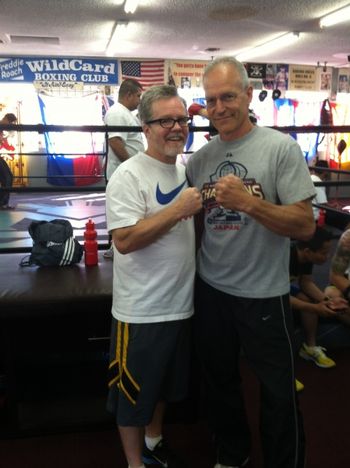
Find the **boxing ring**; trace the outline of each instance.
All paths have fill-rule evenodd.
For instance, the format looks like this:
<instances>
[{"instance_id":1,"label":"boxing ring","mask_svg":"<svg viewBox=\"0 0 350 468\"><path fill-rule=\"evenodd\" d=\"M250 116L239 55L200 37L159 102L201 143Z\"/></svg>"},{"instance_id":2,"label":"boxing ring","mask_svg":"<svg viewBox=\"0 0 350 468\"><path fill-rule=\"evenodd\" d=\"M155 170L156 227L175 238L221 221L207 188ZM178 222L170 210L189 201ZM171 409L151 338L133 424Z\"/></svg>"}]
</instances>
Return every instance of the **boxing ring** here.
<instances>
[{"instance_id":1,"label":"boxing ring","mask_svg":"<svg viewBox=\"0 0 350 468\"><path fill-rule=\"evenodd\" d=\"M24 176L23 185L11 188L11 202L16 204L16 210L0 211L0 373L6 376L7 412L5 425L0 425L0 434L7 436L17 436L21 434L45 433L92 425L112 425L112 421L103 408L107 390L105 384L107 370L112 293L112 261L103 258L102 251L108 247L108 239L105 216L105 174L93 174L94 184L73 186L63 184L71 175L61 177L62 184L57 186L42 186L34 183L48 175L32 176L30 185ZM20 259L31 250L32 241L27 230L29 224L33 219L48 220L55 218L69 219L74 229L74 234L79 241L83 241L83 232L88 218L94 221L98 232L99 252L98 266L86 268L83 263L69 267L19 268ZM350 186L350 171L333 168L327 169L333 180L314 184L326 187L338 196L338 201L331 196L332 206L326 204L316 206L326 210L326 223L341 231L350 220L350 211L342 209L339 194L340 190ZM41 133L73 131L86 132L104 132L106 142L109 131L129 131L130 127L85 126L81 127L46 125L2 125L0 129ZM314 133L350 133L350 126L293 127L274 128L285 133L309 132ZM182 418L194 418L196 409L196 395L193 391L186 404L186 411L178 411ZM211 127L192 127L190 132L211 132ZM54 407L65 407L69 400L70 410L59 414ZM75 178L82 180L92 175L74 174ZM49 154L40 154L32 157L46 158Z\"/></svg>"},{"instance_id":2,"label":"boxing ring","mask_svg":"<svg viewBox=\"0 0 350 468\"><path fill-rule=\"evenodd\" d=\"M107 249L108 239L106 228L104 206L105 179L101 163L100 172L96 174L96 169L100 165L91 163L93 158L99 161L106 157L106 151L100 153L87 155L93 173L87 174L82 171L83 165L79 165L81 173L65 175L56 173L54 177L47 172L45 174L17 177L17 185L11 189L11 203L15 202L17 209L8 213L0 212L0 253L26 251L30 251L31 241L27 232L28 225L32 219L45 219L64 218L69 220L73 226L76 238L81 241L85 224L90 217L94 221L97 229L100 249ZM331 202L322 207L326 212L326 223L342 229L350 221L348 209L344 211L343 207L350 204L350 189L343 200L339 192L350 186L350 171L339 168L324 169L331 174L332 180L314 184L324 186L331 193L328 197ZM109 127L102 125L85 126L39 125L0 125L0 131L4 130L22 132L35 132L39 135L47 135L51 133L74 132L91 133L103 133L105 142L104 147L108 146L108 131L131 131L130 127L117 126ZM345 134L350 133L350 126L321 125L301 127L292 126L284 127L270 127L288 134L294 135L308 133L319 134ZM35 163L37 167L42 169L48 166L48 161L64 161L61 154L41 152L42 153L18 153L41 163ZM211 127L193 127L189 128L191 133L201 132L210 133ZM50 180L55 180L55 185L49 184ZM74 156L74 152L64 156ZM79 158L86 162L87 158ZM189 153L184 155L189 158ZM137 129L142 132L141 127Z\"/></svg>"}]
</instances>

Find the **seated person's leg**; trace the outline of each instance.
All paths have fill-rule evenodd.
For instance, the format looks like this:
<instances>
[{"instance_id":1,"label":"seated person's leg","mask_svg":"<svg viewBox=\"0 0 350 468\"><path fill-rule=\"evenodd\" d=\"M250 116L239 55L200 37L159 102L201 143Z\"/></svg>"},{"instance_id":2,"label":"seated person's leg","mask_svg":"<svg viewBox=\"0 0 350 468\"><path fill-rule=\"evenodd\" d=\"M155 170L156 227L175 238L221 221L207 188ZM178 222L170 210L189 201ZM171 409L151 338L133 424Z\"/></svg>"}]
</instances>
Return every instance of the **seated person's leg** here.
<instances>
[{"instance_id":1,"label":"seated person's leg","mask_svg":"<svg viewBox=\"0 0 350 468\"><path fill-rule=\"evenodd\" d=\"M305 338L305 341L299 351L299 356L307 360L312 360L318 367L325 368L331 368L337 364L325 354L325 349L317 345L316 341L319 317L316 313L300 310L300 314L301 322ZM300 291L296 296L299 299L305 302L311 302L307 296Z\"/></svg>"}]
</instances>

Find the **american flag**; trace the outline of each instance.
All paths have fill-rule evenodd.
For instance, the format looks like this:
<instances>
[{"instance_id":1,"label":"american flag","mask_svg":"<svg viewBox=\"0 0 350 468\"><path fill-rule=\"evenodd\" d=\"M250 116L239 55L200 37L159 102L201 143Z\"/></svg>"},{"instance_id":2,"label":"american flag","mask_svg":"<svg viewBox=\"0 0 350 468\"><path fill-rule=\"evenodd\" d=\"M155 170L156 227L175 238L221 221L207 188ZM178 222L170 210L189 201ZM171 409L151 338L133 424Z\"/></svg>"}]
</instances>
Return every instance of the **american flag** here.
<instances>
[{"instance_id":1,"label":"american flag","mask_svg":"<svg viewBox=\"0 0 350 468\"><path fill-rule=\"evenodd\" d=\"M135 79L140 82L143 88L146 89L151 86L156 85L160 85L164 84L164 60L150 60L146 61L121 61L122 77L123 80L129 78Z\"/></svg>"}]
</instances>

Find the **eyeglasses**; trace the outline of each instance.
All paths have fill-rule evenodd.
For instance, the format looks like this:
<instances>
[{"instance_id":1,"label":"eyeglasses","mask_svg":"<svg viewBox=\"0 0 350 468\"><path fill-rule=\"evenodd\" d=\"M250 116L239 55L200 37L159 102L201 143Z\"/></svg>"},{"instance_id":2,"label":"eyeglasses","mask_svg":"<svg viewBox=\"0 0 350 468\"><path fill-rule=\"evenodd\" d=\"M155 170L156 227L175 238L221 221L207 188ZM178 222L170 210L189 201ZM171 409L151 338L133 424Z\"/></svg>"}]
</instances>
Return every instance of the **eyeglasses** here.
<instances>
[{"instance_id":1,"label":"eyeglasses","mask_svg":"<svg viewBox=\"0 0 350 468\"><path fill-rule=\"evenodd\" d=\"M242 91L238 93L230 92L232 93L225 93L217 97L210 97L206 99L206 104L208 108L216 107L215 106L218 100L219 100L224 104L230 104L235 102L238 98L244 91Z\"/></svg>"},{"instance_id":2,"label":"eyeglasses","mask_svg":"<svg viewBox=\"0 0 350 468\"><path fill-rule=\"evenodd\" d=\"M187 117L181 117L177 119L169 118L162 118L149 121L146 122L147 125L157 123L159 123L162 128L171 129L175 126L176 122L177 123L182 127L186 127L190 124L192 120L191 118L186 116Z\"/></svg>"}]
</instances>

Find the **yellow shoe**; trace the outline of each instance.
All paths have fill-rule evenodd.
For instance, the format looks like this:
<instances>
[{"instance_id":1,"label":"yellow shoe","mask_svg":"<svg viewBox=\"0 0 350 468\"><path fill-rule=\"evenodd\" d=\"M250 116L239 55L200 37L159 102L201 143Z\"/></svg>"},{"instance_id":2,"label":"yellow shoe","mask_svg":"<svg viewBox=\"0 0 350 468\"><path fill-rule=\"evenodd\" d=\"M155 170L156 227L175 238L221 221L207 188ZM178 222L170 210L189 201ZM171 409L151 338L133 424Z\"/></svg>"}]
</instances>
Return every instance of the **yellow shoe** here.
<instances>
[{"instance_id":1,"label":"yellow shoe","mask_svg":"<svg viewBox=\"0 0 350 468\"><path fill-rule=\"evenodd\" d=\"M296 391L299 392L303 390L304 388L304 386L299 380L295 379L295 381Z\"/></svg>"},{"instance_id":2,"label":"yellow shoe","mask_svg":"<svg viewBox=\"0 0 350 468\"><path fill-rule=\"evenodd\" d=\"M335 362L325 354L326 348L318 346L307 346L304 342L301 347L299 352L299 356L307 360L312 360L318 367L325 368L331 368L336 366Z\"/></svg>"}]
</instances>

